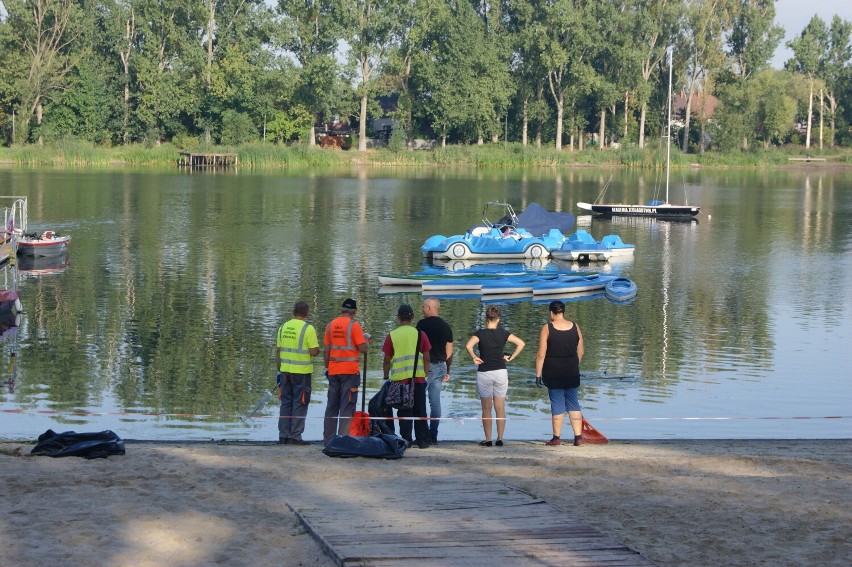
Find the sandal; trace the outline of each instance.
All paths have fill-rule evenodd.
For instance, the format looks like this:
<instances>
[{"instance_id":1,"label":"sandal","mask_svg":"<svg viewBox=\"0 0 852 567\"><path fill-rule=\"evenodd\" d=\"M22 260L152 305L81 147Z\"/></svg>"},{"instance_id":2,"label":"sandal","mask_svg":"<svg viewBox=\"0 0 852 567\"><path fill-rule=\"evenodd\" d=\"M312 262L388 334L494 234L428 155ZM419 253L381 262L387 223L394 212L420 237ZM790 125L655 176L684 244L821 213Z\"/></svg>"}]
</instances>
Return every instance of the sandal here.
<instances>
[{"instance_id":1,"label":"sandal","mask_svg":"<svg viewBox=\"0 0 852 567\"><path fill-rule=\"evenodd\" d=\"M478 444L482 447L492 447L492 441L483 441Z\"/></svg>"}]
</instances>

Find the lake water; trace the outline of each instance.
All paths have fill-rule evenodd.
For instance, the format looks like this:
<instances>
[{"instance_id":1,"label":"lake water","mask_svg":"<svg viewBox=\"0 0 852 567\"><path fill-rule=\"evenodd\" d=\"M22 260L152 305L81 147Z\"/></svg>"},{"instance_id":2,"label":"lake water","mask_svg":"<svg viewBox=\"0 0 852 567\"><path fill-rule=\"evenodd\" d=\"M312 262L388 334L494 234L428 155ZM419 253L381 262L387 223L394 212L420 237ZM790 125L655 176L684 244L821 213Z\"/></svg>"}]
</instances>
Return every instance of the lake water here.
<instances>
[{"instance_id":1,"label":"lake water","mask_svg":"<svg viewBox=\"0 0 852 567\"><path fill-rule=\"evenodd\" d=\"M31 440L46 430L115 431L126 439L276 439L277 407L268 407L248 426L238 419L274 384L273 336L298 299L309 301L312 321L322 330L348 295L357 299L364 329L378 339L369 352L368 396L381 385L380 341L394 327L397 305L409 301L419 314L421 293L380 295L377 275L421 270L420 244L431 234L458 234L479 221L485 200L506 200L519 211L531 202L577 214L576 201L594 201L611 175L607 199L644 203L659 187L658 173L583 169L561 172L459 172L448 170L334 173L209 173L113 171L44 171L0 169L3 194L28 196L30 228L71 233L73 239L67 265L45 270L21 270L19 286L26 314L0 341L3 381L0 397L0 439ZM634 302L620 306L603 299L570 302L566 315L579 323L586 341L581 398L586 418L611 438L831 438L852 436L852 171L789 170L785 171L686 171L673 173L672 199L701 205L699 223L579 218L579 224L598 238L614 232L637 247L634 259L607 267L636 281L640 292ZM507 301L500 304L504 325L527 342L527 349L510 367L507 439L547 439L550 435L546 390L533 387L533 362L539 328L547 319L547 305ZM440 426L443 439L482 439L474 367L462 349L466 340L482 323L486 303L477 298L443 300L441 314L454 328L458 355L443 399L448 421ZM320 439L325 397L324 379L316 377L305 438Z\"/></svg>"}]
</instances>

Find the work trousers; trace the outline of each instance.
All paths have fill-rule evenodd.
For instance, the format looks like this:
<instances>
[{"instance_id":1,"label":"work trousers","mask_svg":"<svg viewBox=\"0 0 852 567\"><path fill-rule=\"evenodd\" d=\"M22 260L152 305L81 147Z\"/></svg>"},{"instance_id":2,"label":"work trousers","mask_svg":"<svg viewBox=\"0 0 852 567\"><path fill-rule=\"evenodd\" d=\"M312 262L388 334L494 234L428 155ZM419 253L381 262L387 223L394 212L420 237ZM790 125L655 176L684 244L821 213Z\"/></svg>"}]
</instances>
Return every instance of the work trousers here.
<instances>
[{"instance_id":1,"label":"work trousers","mask_svg":"<svg viewBox=\"0 0 852 567\"><path fill-rule=\"evenodd\" d=\"M290 439L302 440L302 433L304 432L311 394L311 374L282 373L280 387L281 398L278 427L279 433L279 440Z\"/></svg>"},{"instance_id":2,"label":"work trousers","mask_svg":"<svg viewBox=\"0 0 852 567\"><path fill-rule=\"evenodd\" d=\"M356 407L360 382L360 374L328 375L328 396L324 422L323 443L327 444L336 435L349 435L350 423Z\"/></svg>"},{"instance_id":3,"label":"work trousers","mask_svg":"<svg viewBox=\"0 0 852 567\"><path fill-rule=\"evenodd\" d=\"M407 419L400 419L400 433L403 438L412 442L412 422L416 441L420 443L430 444L430 437L428 423L426 420L417 419L413 420ZM414 396L414 407L410 409L399 409L396 415L400 418L409 418L407 417L423 418L427 417L426 408L426 383L415 383Z\"/></svg>"}]
</instances>

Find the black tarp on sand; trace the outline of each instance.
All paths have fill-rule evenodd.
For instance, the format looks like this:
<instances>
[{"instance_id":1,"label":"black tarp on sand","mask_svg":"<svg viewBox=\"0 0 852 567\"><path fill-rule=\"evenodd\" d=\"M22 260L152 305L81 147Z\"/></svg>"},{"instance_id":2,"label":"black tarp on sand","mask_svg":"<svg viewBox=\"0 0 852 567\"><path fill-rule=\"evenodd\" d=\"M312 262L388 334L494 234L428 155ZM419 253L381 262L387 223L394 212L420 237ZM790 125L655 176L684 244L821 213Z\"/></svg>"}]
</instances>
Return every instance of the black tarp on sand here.
<instances>
[{"instance_id":1,"label":"black tarp on sand","mask_svg":"<svg viewBox=\"0 0 852 567\"><path fill-rule=\"evenodd\" d=\"M124 441L116 434L110 430L93 433L78 433L71 431L56 434L53 430L48 430L39 436L37 445L32 449L31 454L55 457L77 456L89 459L105 458L111 455L125 455Z\"/></svg>"}]
</instances>

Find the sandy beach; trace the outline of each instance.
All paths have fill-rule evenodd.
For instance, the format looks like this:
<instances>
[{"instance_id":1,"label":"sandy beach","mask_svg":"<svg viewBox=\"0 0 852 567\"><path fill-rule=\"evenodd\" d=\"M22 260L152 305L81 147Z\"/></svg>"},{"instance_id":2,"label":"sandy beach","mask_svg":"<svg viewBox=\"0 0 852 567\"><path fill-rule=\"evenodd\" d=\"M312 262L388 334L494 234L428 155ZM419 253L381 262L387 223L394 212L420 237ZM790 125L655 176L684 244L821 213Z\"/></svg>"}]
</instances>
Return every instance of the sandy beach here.
<instances>
[{"instance_id":1,"label":"sandy beach","mask_svg":"<svg viewBox=\"0 0 852 567\"><path fill-rule=\"evenodd\" d=\"M98 459L31 457L29 445L0 443L0 566L78 565L143 566L248 565L331 565L335 564L304 529L286 503L323 493L324 484L363 478L365 489L389 475L418 475L425 484L431 475L484 475L544 499L572 518L605 532L659 565L851 565L852 553L852 440L702 440L622 442L574 447L547 448L540 442L508 442L504 448L479 448L475 442L447 442L426 450L410 449L402 460L334 459L323 455L319 444L302 447L266 444L162 443L127 442L127 455Z\"/></svg>"}]
</instances>

